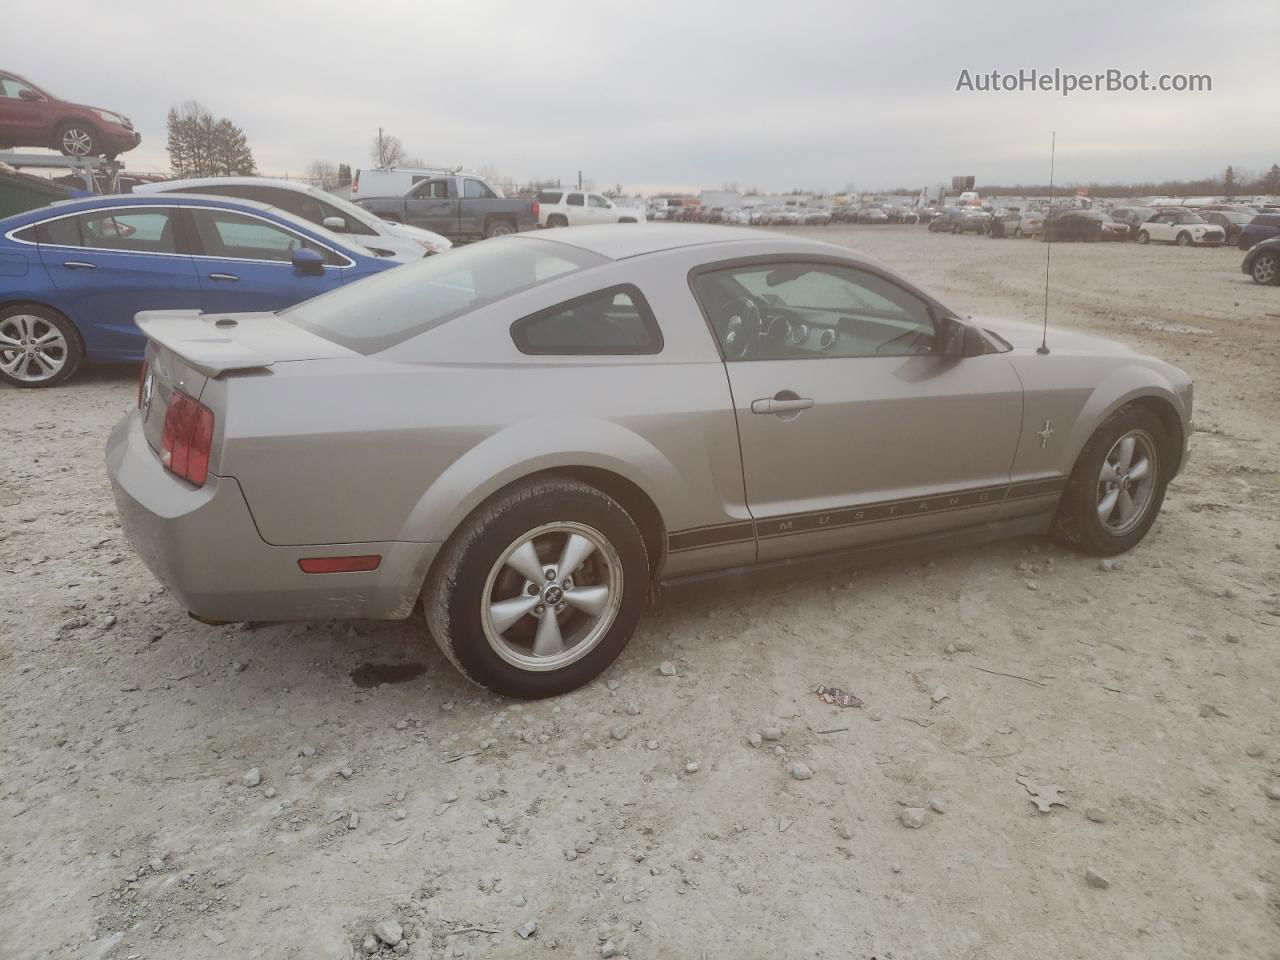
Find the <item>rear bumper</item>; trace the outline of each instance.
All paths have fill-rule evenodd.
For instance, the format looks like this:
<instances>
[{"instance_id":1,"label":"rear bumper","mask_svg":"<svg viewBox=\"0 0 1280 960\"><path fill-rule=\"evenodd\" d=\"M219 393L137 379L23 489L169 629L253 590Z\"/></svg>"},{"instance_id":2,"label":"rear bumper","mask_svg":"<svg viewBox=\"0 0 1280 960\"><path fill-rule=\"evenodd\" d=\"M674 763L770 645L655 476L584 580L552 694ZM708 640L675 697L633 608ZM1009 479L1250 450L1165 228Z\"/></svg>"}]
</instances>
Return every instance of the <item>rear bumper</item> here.
<instances>
[{"instance_id":1,"label":"rear bumper","mask_svg":"<svg viewBox=\"0 0 1280 960\"><path fill-rule=\"evenodd\" d=\"M230 621L266 621L351 618L402 619L410 615L439 544L391 542L276 547L261 539L238 482L234 478L210 476L205 486L198 489L165 470L145 439L138 414L132 412L113 430L106 447L107 469L125 536L147 566L182 606L201 618ZM359 573L305 574L297 562L307 557L376 554L382 557L378 570Z\"/></svg>"}]
</instances>

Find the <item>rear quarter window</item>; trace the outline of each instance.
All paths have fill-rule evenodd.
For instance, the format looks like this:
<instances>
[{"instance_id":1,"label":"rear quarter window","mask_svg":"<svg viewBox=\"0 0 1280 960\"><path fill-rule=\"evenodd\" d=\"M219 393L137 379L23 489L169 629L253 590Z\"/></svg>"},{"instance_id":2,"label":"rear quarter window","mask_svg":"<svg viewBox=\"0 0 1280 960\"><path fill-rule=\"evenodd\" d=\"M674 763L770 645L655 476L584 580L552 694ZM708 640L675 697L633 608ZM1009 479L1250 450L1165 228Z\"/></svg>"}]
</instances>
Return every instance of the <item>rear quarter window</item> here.
<instances>
[{"instance_id":1,"label":"rear quarter window","mask_svg":"<svg viewBox=\"0 0 1280 960\"><path fill-rule=\"evenodd\" d=\"M652 311L639 289L630 285L619 285L565 302L516 321L510 329L513 341L522 353L533 355L638 355L659 353L663 346L662 334Z\"/></svg>"},{"instance_id":2,"label":"rear quarter window","mask_svg":"<svg viewBox=\"0 0 1280 960\"><path fill-rule=\"evenodd\" d=\"M538 202L546 204L558 204L563 196L563 191L543 191L538 194Z\"/></svg>"}]
</instances>

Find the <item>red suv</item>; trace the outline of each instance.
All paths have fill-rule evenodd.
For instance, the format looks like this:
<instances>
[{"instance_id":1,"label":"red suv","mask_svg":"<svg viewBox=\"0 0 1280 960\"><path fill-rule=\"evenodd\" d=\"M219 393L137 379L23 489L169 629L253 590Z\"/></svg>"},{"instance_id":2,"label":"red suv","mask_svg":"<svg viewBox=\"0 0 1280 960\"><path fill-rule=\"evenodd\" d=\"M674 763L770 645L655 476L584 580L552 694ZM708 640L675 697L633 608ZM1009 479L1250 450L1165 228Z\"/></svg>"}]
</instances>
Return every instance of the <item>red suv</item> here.
<instances>
[{"instance_id":1,"label":"red suv","mask_svg":"<svg viewBox=\"0 0 1280 960\"><path fill-rule=\"evenodd\" d=\"M128 118L114 112L61 100L12 73L0 71L0 147L45 147L57 150L68 156L81 157L101 155L112 158L137 146L141 139Z\"/></svg>"}]
</instances>

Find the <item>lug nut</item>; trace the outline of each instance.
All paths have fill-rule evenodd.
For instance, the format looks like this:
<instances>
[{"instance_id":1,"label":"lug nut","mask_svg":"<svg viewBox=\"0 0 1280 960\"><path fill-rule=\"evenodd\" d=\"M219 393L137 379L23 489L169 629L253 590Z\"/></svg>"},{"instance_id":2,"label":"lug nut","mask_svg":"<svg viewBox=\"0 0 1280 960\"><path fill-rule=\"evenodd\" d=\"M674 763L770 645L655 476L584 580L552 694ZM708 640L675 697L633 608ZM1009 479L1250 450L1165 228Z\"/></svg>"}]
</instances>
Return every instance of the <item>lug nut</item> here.
<instances>
[{"instance_id":1,"label":"lug nut","mask_svg":"<svg viewBox=\"0 0 1280 960\"><path fill-rule=\"evenodd\" d=\"M555 576L555 570L552 568L547 568L544 572L545 578L549 581L554 580Z\"/></svg>"},{"instance_id":2,"label":"lug nut","mask_svg":"<svg viewBox=\"0 0 1280 960\"><path fill-rule=\"evenodd\" d=\"M545 611L545 605L540 604L535 607L535 614L542 615Z\"/></svg>"},{"instance_id":3,"label":"lug nut","mask_svg":"<svg viewBox=\"0 0 1280 960\"><path fill-rule=\"evenodd\" d=\"M530 583L527 588L528 595L533 596L539 594L539 589L536 584Z\"/></svg>"}]
</instances>

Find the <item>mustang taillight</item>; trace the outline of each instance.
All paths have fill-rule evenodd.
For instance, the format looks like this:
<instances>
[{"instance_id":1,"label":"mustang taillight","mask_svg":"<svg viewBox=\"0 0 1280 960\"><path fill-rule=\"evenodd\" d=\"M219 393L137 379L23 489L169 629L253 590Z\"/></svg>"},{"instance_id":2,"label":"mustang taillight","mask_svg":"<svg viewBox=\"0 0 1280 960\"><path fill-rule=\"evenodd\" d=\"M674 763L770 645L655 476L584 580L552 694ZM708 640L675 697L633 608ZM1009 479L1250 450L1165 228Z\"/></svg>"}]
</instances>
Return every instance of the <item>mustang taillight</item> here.
<instances>
[{"instance_id":1,"label":"mustang taillight","mask_svg":"<svg viewBox=\"0 0 1280 960\"><path fill-rule=\"evenodd\" d=\"M206 482L214 429L214 417L212 411L181 391L173 390L164 422L161 449L162 464L171 471L200 487Z\"/></svg>"},{"instance_id":2,"label":"mustang taillight","mask_svg":"<svg viewBox=\"0 0 1280 960\"><path fill-rule=\"evenodd\" d=\"M144 387L149 370L149 364L145 359L141 365L138 382L137 391L137 405L139 409L143 406L144 392Z\"/></svg>"}]
</instances>

